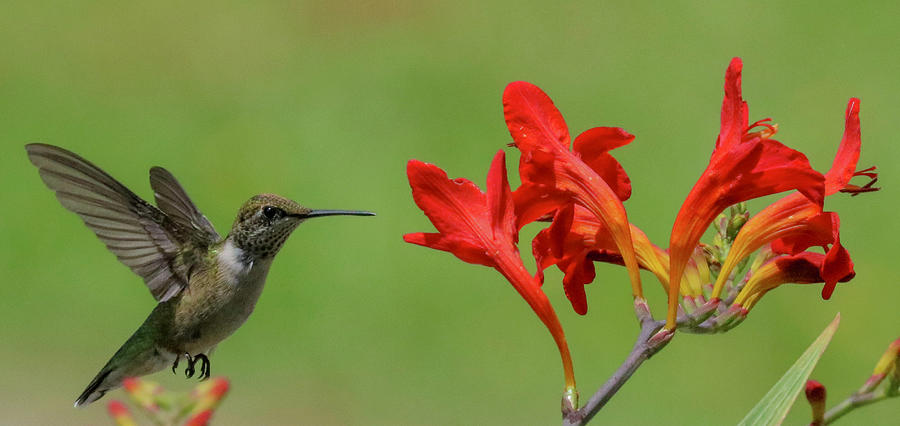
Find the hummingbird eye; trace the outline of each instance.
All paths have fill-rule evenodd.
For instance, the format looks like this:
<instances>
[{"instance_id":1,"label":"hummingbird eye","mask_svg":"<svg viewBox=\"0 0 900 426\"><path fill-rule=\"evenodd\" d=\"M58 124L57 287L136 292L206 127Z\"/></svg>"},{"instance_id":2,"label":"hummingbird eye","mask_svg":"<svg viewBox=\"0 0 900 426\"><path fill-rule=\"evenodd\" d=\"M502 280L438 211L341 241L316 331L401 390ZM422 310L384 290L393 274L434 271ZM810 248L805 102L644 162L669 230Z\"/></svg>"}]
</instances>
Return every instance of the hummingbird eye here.
<instances>
[{"instance_id":1,"label":"hummingbird eye","mask_svg":"<svg viewBox=\"0 0 900 426\"><path fill-rule=\"evenodd\" d=\"M269 219L273 219L281 216L285 213L283 210L276 207L270 206L265 206L262 211L264 216Z\"/></svg>"}]
</instances>

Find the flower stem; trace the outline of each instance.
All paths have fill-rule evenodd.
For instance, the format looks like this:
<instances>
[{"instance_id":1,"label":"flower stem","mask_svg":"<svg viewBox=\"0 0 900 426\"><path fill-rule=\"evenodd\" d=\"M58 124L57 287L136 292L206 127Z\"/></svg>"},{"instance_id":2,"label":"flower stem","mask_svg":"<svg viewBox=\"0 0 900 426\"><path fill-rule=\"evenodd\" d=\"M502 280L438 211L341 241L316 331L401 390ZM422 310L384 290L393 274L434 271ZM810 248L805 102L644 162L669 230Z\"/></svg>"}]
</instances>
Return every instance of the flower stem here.
<instances>
[{"instance_id":1,"label":"flower stem","mask_svg":"<svg viewBox=\"0 0 900 426\"><path fill-rule=\"evenodd\" d=\"M649 309L643 313L638 309L638 303L643 300L639 298L636 302L636 309L641 320L641 331L628 358L624 361L616 371L594 394L581 409L570 413L563 419L563 426L581 426L588 423L618 391L643 363L668 343L672 336L671 331L661 330L666 321L656 321L649 314Z\"/></svg>"},{"instance_id":2,"label":"flower stem","mask_svg":"<svg viewBox=\"0 0 900 426\"><path fill-rule=\"evenodd\" d=\"M876 402L880 401L894 395L888 395L886 391L883 389L876 392L871 392L859 394L854 394L850 396L843 401L826 412L823 424L827 425L832 423L841 417L857 408Z\"/></svg>"}]
</instances>

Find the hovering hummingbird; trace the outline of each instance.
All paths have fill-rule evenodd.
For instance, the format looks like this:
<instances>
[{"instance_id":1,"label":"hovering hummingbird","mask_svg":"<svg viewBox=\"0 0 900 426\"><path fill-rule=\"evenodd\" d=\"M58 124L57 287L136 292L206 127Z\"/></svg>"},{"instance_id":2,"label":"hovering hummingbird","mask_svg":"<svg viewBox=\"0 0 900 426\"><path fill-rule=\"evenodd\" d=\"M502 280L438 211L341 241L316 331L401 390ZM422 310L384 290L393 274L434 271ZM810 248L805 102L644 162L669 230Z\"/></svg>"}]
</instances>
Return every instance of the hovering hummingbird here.
<instances>
[{"instance_id":1,"label":"hovering hummingbird","mask_svg":"<svg viewBox=\"0 0 900 426\"><path fill-rule=\"evenodd\" d=\"M252 312L260 294L273 259L293 230L306 219L334 215L372 216L372 212L339 210L312 210L280 196L271 194L256 195L242 205L228 235L222 239L209 221L197 208L171 173L160 167L150 168L150 180L157 206L146 202L108 174L80 156L61 148L44 144L30 144L25 146L30 160L38 169L41 177L65 208L77 214L117 258L142 278L158 303L145 321L109 360L74 403L76 407L88 404L100 398L108 391L120 386L124 378L147 375L170 366L174 373L181 358L187 361L186 376L191 378L196 371L195 364L200 363L199 378L204 379L210 376L209 355L219 343L238 329Z\"/></svg>"}]
</instances>

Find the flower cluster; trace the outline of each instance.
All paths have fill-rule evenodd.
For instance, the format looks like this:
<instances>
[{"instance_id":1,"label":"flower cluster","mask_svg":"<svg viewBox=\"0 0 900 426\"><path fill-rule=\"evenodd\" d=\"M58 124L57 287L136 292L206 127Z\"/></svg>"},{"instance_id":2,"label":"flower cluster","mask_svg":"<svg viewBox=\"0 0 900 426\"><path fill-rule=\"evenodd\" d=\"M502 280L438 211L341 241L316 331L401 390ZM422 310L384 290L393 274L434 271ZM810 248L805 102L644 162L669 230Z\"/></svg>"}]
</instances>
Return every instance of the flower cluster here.
<instances>
[{"instance_id":1,"label":"flower cluster","mask_svg":"<svg viewBox=\"0 0 900 426\"><path fill-rule=\"evenodd\" d=\"M159 384L138 378L126 378L123 382L123 387L134 405L138 407L156 424L175 424L182 421L184 426L204 426L208 424L214 411L229 390L229 381L224 378L216 378L203 382L195 387L189 394L183 395L166 392ZM138 424L125 404L117 400L111 400L107 407L110 415L118 426L134 426Z\"/></svg>"},{"instance_id":2,"label":"flower cluster","mask_svg":"<svg viewBox=\"0 0 900 426\"><path fill-rule=\"evenodd\" d=\"M636 305L646 306L639 269L651 271L669 296L665 332L670 336L677 327L696 332L723 332L741 321L765 293L784 283L825 283L821 296L829 299L837 283L854 278L853 264L840 239L838 213L824 211L824 199L839 192L859 193L876 190L874 168L855 171L860 153L859 99L850 99L845 116L845 129L832 168L824 175L811 167L805 155L773 139L779 128L767 118L750 124L748 106L741 94L742 61L735 57L726 71L720 130L708 165L688 194L674 222L667 249L656 245L630 221L623 203L631 197L630 177L610 152L632 142L635 137L619 127L595 127L582 132L572 141L564 119L548 96L536 86L525 82L510 83L503 93L503 111L514 146L521 152L518 169L522 184L514 192L508 187L504 151L498 152L489 170L486 194L467 179L450 179L439 167L412 159L406 168L414 199L439 232L407 234L404 238L408 242L450 252L466 262L489 266L498 270L526 300L551 333L559 349L565 370L567 395L574 394L574 373L562 328L542 289L545 269L555 264L564 274L563 289L574 310L583 315L588 311L585 286L595 280L594 261L622 264L627 268ZM517 249L518 231L527 224L538 220L551 221L531 242L538 270L532 275L527 272ZM745 208L744 201L783 192L790 193L751 217ZM711 223L718 231L712 245L699 242ZM855 176L867 176L871 181L860 187L849 182Z\"/></svg>"}]
</instances>

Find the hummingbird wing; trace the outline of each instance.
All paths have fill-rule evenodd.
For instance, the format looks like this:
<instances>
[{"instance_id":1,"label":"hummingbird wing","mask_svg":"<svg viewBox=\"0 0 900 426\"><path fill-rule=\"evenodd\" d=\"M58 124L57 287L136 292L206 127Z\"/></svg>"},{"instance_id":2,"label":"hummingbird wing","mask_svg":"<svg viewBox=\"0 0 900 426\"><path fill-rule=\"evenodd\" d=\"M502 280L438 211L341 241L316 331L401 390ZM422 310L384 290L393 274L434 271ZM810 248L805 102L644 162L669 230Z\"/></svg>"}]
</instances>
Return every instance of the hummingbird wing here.
<instances>
[{"instance_id":1,"label":"hummingbird wing","mask_svg":"<svg viewBox=\"0 0 900 426\"><path fill-rule=\"evenodd\" d=\"M179 225L163 212L139 197L108 174L76 154L58 147L42 144L28 144L26 148L30 161L38 168L41 178L50 189L56 192L57 198L65 208L79 215L84 222L119 260L144 279L145 283L156 300L163 302L175 296L187 286L190 265L183 261L184 243L177 238L184 234Z\"/></svg>"},{"instance_id":2,"label":"hummingbird wing","mask_svg":"<svg viewBox=\"0 0 900 426\"><path fill-rule=\"evenodd\" d=\"M220 240L220 236L207 218L201 213L174 176L163 167L153 167L150 171L150 183L153 190L158 208L178 224L180 229L187 231L187 235L178 235L181 241L189 240L197 245L207 247Z\"/></svg>"}]
</instances>

